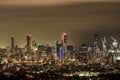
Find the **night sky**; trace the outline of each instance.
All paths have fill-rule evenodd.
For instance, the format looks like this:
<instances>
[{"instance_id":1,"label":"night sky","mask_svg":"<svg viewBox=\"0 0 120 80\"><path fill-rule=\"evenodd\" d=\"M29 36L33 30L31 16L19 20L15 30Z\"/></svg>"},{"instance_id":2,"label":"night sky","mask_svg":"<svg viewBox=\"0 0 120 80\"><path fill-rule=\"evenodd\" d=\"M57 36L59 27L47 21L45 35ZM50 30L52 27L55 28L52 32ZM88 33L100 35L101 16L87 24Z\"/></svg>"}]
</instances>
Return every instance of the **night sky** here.
<instances>
[{"instance_id":1,"label":"night sky","mask_svg":"<svg viewBox=\"0 0 120 80\"><path fill-rule=\"evenodd\" d=\"M111 1L99 1L101 2L93 1L87 2L87 0L83 2L81 1L83 0L76 0L72 2L74 0L65 0L67 1L59 0L52 0L49 2L50 0L46 0L40 3L36 2L29 1L29 3L27 3L28 0L25 0L26 2L22 3L23 0L19 2L15 0L9 1L11 0L2 0L0 4L0 47L7 46L11 45L10 44L10 37L11 35L15 35L15 43L21 46L23 46L26 42L26 33L30 33L34 39L39 43L37 44L46 44L46 42L50 42L52 45L56 42L55 41L60 39L60 35L65 31L68 35L68 44L78 45L83 43L92 44L94 34L97 33L102 37L103 36L108 36L106 37L112 36L119 39L120 41L120 2L118 1L113 2Z\"/></svg>"}]
</instances>

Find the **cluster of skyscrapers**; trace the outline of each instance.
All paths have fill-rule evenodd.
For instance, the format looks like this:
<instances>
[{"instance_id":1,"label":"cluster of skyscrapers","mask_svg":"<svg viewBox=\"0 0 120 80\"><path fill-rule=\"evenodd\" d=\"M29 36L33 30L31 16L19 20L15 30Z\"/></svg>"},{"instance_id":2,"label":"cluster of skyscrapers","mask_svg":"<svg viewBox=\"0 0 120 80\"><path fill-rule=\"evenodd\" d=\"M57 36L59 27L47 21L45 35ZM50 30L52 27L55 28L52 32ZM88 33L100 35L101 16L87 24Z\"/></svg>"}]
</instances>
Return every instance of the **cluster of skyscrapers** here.
<instances>
[{"instance_id":1,"label":"cluster of skyscrapers","mask_svg":"<svg viewBox=\"0 0 120 80\"><path fill-rule=\"evenodd\" d=\"M87 46L87 44L82 44L82 45L77 47L77 48L67 44L68 36L66 33L62 33L61 38L61 40L57 41L56 42L55 47L51 46L50 46L49 42L47 45L38 45L36 41L33 38L32 40L32 36L29 34L26 35L26 43L24 48L19 48L17 45L16 47L14 41L14 37L12 34L11 39L11 45L10 49L9 47L5 49L0 49L1 56L0 56L3 62L1 62L2 65L4 61L5 62L6 59L10 60L15 59L17 61L37 61L41 60L44 61L48 61L56 63L57 62L63 64L68 61L79 61L81 63L100 63L101 65L110 64L110 65L119 62L120 58L120 47L118 41L112 37L111 38L113 41L113 43L109 44L110 48L108 47L107 42L105 37L104 37L100 39L99 35L98 34L94 34L94 41L92 46ZM102 42L102 44L99 43Z\"/></svg>"}]
</instances>

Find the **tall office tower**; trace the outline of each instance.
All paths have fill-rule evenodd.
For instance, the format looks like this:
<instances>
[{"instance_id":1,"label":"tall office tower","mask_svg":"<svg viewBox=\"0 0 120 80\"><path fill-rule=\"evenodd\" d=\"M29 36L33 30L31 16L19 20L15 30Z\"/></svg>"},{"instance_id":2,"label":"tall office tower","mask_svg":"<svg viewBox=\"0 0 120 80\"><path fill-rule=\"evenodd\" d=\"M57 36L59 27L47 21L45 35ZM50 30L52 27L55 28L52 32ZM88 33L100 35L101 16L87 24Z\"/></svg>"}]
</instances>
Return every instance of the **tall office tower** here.
<instances>
[{"instance_id":1,"label":"tall office tower","mask_svg":"<svg viewBox=\"0 0 120 80\"><path fill-rule=\"evenodd\" d=\"M63 53L67 52L67 42L68 38L66 37L69 36L65 33L62 33L61 38L61 40L63 44L62 48L63 46Z\"/></svg>"},{"instance_id":2,"label":"tall office tower","mask_svg":"<svg viewBox=\"0 0 120 80\"><path fill-rule=\"evenodd\" d=\"M64 43L67 43L67 34L66 33L62 33L61 37L61 41Z\"/></svg>"},{"instance_id":3,"label":"tall office tower","mask_svg":"<svg viewBox=\"0 0 120 80\"><path fill-rule=\"evenodd\" d=\"M49 42L48 44L47 42L46 49L46 53L49 57L50 61L51 62L53 58L52 55L52 49Z\"/></svg>"},{"instance_id":4,"label":"tall office tower","mask_svg":"<svg viewBox=\"0 0 120 80\"><path fill-rule=\"evenodd\" d=\"M71 59L74 57L73 50L74 49L72 45L69 45L67 46L68 58Z\"/></svg>"},{"instance_id":5,"label":"tall office tower","mask_svg":"<svg viewBox=\"0 0 120 80\"><path fill-rule=\"evenodd\" d=\"M14 43L14 36L12 34L11 39L11 49L13 53L15 48Z\"/></svg>"},{"instance_id":6,"label":"tall office tower","mask_svg":"<svg viewBox=\"0 0 120 80\"><path fill-rule=\"evenodd\" d=\"M63 46L62 48L63 43L60 41L56 41L56 49L58 58L61 62L63 55Z\"/></svg>"},{"instance_id":7,"label":"tall office tower","mask_svg":"<svg viewBox=\"0 0 120 80\"><path fill-rule=\"evenodd\" d=\"M94 51L93 55L94 59L92 60L96 61L97 57L97 56L99 53L98 54L99 48L99 35L98 34L94 34Z\"/></svg>"},{"instance_id":8,"label":"tall office tower","mask_svg":"<svg viewBox=\"0 0 120 80\"><path fill-rule=\"evenodd\" d=\"M88 47L87 44L81 44L80 50L80 54L81 58L80 56L82 62L87 62L87 55L88 57L87 53L88 49L87 51Z\"/></svg>"},{"instance_id":9,"label":"tall office tower","mask_svg":"<svg viewBox=\"0 0 120 80\"><path fill-rule=\"evenodd\" d=\"M62 33L61 37L62 45L63 43L62 48L63 56L66 61L68 59L67 46L67 36L69 36L65 33Z\"/></svg>"},{"instance_id":10,"label":"tall office tower","mask_svg":"<svg viewBox=\"0 0 120 80\"><path fill-rule=\"evenodd\" d=\"M27 34L27 52L29 53L31 49L31 35L29 34Z\"/></svg>"},{"instance_id":11,"label":"tall office tower","mask_svg":"<svg viewBox=\"0 0 120 80\"><path fill-rule=\"evenodd\" d=\"M52 50L51 45L50 47L50 43L47 43L46 48L46 52L48 55L51 54Z\"/></svg>"},{"instance_id":12,"label":"tall office tower","mask_svg":"<svg viewBox=\"0 0 120 80\"><path fill-rule=\"evenodd\" d=\"M98 34L94 34L94 46L98 46L99 40L99 35Z\"/></svg>"}]
</instances>

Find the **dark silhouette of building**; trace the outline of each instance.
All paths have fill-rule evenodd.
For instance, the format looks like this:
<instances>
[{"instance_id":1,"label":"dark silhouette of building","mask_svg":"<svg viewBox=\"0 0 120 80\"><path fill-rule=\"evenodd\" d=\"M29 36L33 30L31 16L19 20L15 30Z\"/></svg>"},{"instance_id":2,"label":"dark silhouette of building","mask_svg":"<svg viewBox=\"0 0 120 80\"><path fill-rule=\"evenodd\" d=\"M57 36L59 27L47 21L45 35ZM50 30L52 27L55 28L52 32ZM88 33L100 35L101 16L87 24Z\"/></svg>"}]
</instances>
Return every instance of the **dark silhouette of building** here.
<instances>
[{"instance_id":1,"label":"dark silhouette of building","mask_svg":"<svg viewBox=\"0 0 120 80\"><path fill-rule=\"evenodd\" d=\"M81 58L83 62L87 62L87 54L88 48L87 44L81 44L80 51Z\"/></svg>"},{"instance_id":2,"label":"dark silhouette of building","mask_svg":"<svg viewBox=\"0 0 120 80\"><path fill-rule=\"evenodd\" d=\"M14 42L14 36L12 34L11 39L11 49L12 53L13 53L15 49Z\"/></svg>"},{"instance_id":3,"label":"dark silhouette of building","mask_svg":"<svg viewBox=\"0 0 120 80\"><path fill-rule=\"evenodd\" d=\"M29 34L27 34L27 52L30 53L31 49L31 35Z\"/></svg>"},{"instance_id":4,"label":"dark silhouette of building","mask_svg":"<svg viewBox=\"0 0 120 80\"><path fill-rule=\"evenodd\" d=\"M72 45L68 45L67 48L67 52L69 53L68 56L70 56L72 59L73 57L74 53L73 55L74 47Z\"/></svg>"},{"instance_id":5,"label":"dark silhouette of building","mask_svg":"<svg viewBox=\"0 0 120 80\"><path fill-rule=\"evenodd\" d=\"M98 46L99 40L99 34L94 34L94 46Z\"/></svg>"}]
</instances>

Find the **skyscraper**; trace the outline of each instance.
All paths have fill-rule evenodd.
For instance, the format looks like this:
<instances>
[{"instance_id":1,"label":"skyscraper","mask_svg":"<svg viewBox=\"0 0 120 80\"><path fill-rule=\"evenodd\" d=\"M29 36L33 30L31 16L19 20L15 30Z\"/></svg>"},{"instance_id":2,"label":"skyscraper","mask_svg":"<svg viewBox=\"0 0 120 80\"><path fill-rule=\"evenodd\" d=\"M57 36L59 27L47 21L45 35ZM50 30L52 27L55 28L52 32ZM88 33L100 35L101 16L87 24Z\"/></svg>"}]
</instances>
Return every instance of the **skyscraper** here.
<instances>
[{"instance_id":1,"label":"skyscraper","mask_svg":"<svg viewBox=\"0 0 120 80\"><path fill-rule=\"evenodd\" d=\"M14 44L14 35L12 35L11 38L11 48L12 54L14 51L14 47L15 49Z\"/></svg>"},{"instance_id":2,"label":"skyscraper","mask_svg":"<svg viewBox=\"0 0 120 80\"><path fill-rule=\"evenodd\" d=\"M94 46L98 46L99 40L99 34L94 34Z\"/></svg>"},{"instance_id":3,"label":"skyscraper","mask_svg":"<svg viewBox=\"0 0 120 80\"><path fill-rule=\"evenodd\" d=\"M98 57L100 51L99 44L99 35L98 34L94 34L94 51L93 55L94 59L93 59L95 62Z\"/></svg>"},{"instance_id":4,"label":"skyscraper","mask_svg":"<svg viewBox=\"0 0 120 80\"><path fill-rule=\"evenodd\" d=\"M29 34L27 34L27 43L26 48L27 46L27 52L29 53L31 49L31 35Z\"/></svg>"}]
</instances>

